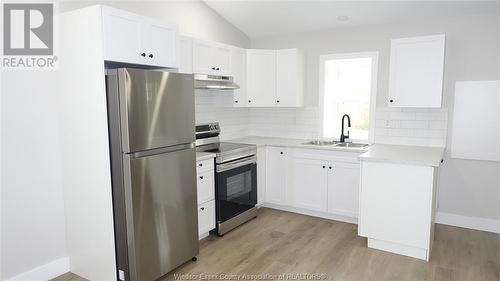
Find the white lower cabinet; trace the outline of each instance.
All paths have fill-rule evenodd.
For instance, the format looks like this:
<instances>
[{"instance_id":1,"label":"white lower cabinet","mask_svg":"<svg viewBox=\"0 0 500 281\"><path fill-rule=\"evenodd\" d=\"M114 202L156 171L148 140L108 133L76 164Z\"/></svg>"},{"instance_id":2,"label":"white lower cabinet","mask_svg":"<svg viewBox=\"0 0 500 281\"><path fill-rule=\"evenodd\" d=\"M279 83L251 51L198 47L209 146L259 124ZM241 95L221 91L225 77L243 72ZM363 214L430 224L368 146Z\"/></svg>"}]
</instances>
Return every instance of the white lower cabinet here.
<instances>
[{"instance_id":1,"label":"white lower cabinet","mask_svg":"<svg viewBox=\"0 0 500 281\"><path fill-rule=\"evenodd\" d=\"M327 161L322 160L299 158L292 157L291 161L290 173L287 197L288 203L292 206L315 211L327 212L327 194L328 176Z\"/></svg>"},{"instance_id":2,"label":"white lower cabinet","mask_svg":"<svg viewBox=\"0 0 500 281\"><path fill-rule=\"evenodd\" d=\"M261 205L264 203L266 196L266 147L262 146L257 148L257 205Z\"/></svg>"},{"instance_id":3,"label":"white lower cabinet","mask_svg":"<svg viewBox=\"0 0 500 281\"><path fill-rule=\"evenodd\" d=\"M212 200L205 203L199 204L198 207L198 230L200 238L202 238L208 234L211 230L215 228L215 200Z\"/></svg>"},{"instance_id":4,"label":"white lower cabinet","mask_svg":"<svg viewBox=\"0 0 500 281\"><path fill-rule=\"evenodd\" d=\"M214 162L213 158L197 161L196 165L197 173L197 191L198 213L198 230L200 239L206 237L211 230L215 228L215 179Z\"/></svg>"},{"instance_id":5,"label":"white lower cabinet","mask_svg":"<svg viewBox=\"0 0 500 281\"><path fill-rule=\"evenodd\" d=\"M384 250L425 260L429 260L433 237L433 214L435 203L435 196L437 168L429 166L423 166L392 163L362 161L361 169L360 208L358 231L359 235L368 238L368 247Z\"/></svg>"},{"instance_id":6,"label":"white lower cabinet","mask_svg":"<svg viewBox=\"0 0 500 281\"><path fill-rule=\"evenodd\" d=\"M266 202L277 204L285 204L285 191L287 168L287 157L286 148L278 147L268 147L266 150L266 168L265 179L266 177L265 190Z\"/></svg>"},{"instance_id":7,"label":"white lower cabinet","mask_svg":"<svg viewBox=\"0 0 500 281\"><path fill-rule=\"evenodd\" d=\"M360 165L357 158L360 153L332 151L323 151L311 149L287 149L279 147L267 147L266 152L266 166L265 170L266 186L265 203L287 207L296 208L300 210L312 211L320 216L346 220L354 223L358 216L358 212Z\"/></svg>"},{"instance_id":8,"label":"white lower cabinet","mask_svg":"<svg viewBox=\"0 0 500 281\"><path fill-rule=\"evenodd\" d=\"M360 163L338 162L333 162L329 163L328 184L328 213L336 214L349 217L358 217L359 195Z\"/></svg>"}]
</instances>

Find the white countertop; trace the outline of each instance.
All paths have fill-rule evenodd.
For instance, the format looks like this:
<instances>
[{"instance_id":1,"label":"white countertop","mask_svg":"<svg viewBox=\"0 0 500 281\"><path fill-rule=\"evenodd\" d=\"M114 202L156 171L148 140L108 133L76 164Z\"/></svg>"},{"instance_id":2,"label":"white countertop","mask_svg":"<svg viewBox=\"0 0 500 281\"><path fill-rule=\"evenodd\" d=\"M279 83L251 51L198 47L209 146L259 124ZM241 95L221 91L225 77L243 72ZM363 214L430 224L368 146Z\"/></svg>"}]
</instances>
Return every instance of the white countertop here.
<instances>
[{"instance_id":1,"label":"white countertop","mask_svg":"<svg viewBox=\"0 0 500 281\"><path fill-rule=\"evenodd\" d=\"M412 146L395 145L375 144L370 147L370 150L360 155L359 158L362 161L390 162L395 163L409 164L418 165L438 167L443 159L444 151L444 147L434 147Z\"/></svg>"},{"instance_id":2,"label":"white countertop","mask_svg":"<svg viewBox=\"0 0 500 281\"><path fill-rule=\"evenodd\" d=\"M215 158L216 156L216 154L208 152L196 152L196 160L199 161L200 161L208 159Z\"/></svg>"},{"instance_id":3,"label":"white countertop","mask_svg":"<svg viewBox=\"0 0 500 281\"><path fill-rule=\"evenodd\" d=\"M370 146L361 148L355 148L337 147L330 145L319 145L303 144L310 141L314 139L301 139L279 138L270 137L252 136L243 137L235 139L225 140L225 142L239 143L248 144L253 144L259 147L264 146L291 147L311 149L324 150L336 151L355 152L365 152L369 150Z\"/></svg>"}]
</instances>

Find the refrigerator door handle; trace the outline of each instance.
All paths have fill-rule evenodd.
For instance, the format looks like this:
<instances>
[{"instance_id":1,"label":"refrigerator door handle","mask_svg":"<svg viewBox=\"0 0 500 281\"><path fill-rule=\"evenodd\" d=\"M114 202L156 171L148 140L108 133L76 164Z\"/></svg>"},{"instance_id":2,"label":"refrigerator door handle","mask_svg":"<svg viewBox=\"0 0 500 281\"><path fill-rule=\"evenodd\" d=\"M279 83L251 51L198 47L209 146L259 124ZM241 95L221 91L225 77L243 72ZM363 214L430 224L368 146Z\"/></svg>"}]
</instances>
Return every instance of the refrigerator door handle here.
<instances>
[{"instance_id":1,"label":"refrigerator door handle","mask_svg":"<svg viewBox=\"0 0 500 281\"><path fill-rule=\"evenodd\" d=\"M172 152L194 148L195 146L194 142L192 143L183 144L153 149L144 151L140 151L132 153L129 154L131 159L134 159L159 154Z\"/></svg>"}]
</instances>

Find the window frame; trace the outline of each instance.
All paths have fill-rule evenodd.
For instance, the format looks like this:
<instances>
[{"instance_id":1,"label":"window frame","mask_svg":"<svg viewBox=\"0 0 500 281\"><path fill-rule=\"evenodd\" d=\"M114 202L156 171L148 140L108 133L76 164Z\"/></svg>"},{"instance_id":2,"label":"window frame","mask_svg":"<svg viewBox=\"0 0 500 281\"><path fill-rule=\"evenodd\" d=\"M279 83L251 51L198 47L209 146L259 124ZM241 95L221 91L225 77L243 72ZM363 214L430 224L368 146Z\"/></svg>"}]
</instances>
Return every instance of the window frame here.
<instances>
[{"instance_id":1,"label":"window frame","mask_svg":"<svg viewBox=\"0 0 500 281\"><path fill-rule=\"evenodd\" d=\"M362 140L350 139L353 141L364 143L374 143L375 133L375 121L376 101L377 93L378 71L378 61L379 51L372 51L368 52L344 53L327 54L320 55L319 60L319 96L318 100L319 114L319 124L318 131L321 139L325 138L323 130L324 120L324 95L325 79L324 75L325 69L325 62L329 60L343 59L372 58L372 67L371 71L372 75L371 83L370 102L369 111L370 109L369 117L368 140ZM339 136L334 138L334 140L339 140L340 134Z\"/></svg>"}]
</instances>

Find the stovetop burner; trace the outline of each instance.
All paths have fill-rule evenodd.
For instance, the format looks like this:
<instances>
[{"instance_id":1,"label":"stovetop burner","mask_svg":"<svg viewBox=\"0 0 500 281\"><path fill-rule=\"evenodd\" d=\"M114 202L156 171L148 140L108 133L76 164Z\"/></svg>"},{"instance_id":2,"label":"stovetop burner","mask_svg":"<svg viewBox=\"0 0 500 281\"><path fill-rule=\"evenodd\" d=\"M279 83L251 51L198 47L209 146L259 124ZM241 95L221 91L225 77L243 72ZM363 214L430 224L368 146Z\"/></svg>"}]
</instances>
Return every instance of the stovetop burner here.
<instances>
[{"instance_id":1,"label":"stovetop burner","mask_svg":"<svg viewBox=\"0 0 500 281\"><path fill-rule=\"evenodd\" d=\"M216 154L216 164L219 164L255 155L257 151L256 145L225 142L220 142L218 136L220 132L220 128L218 122L202 124L196 126L196 140L197 146L195 150L205 152L211 152Z\"/></svg>"}]
</instances>

